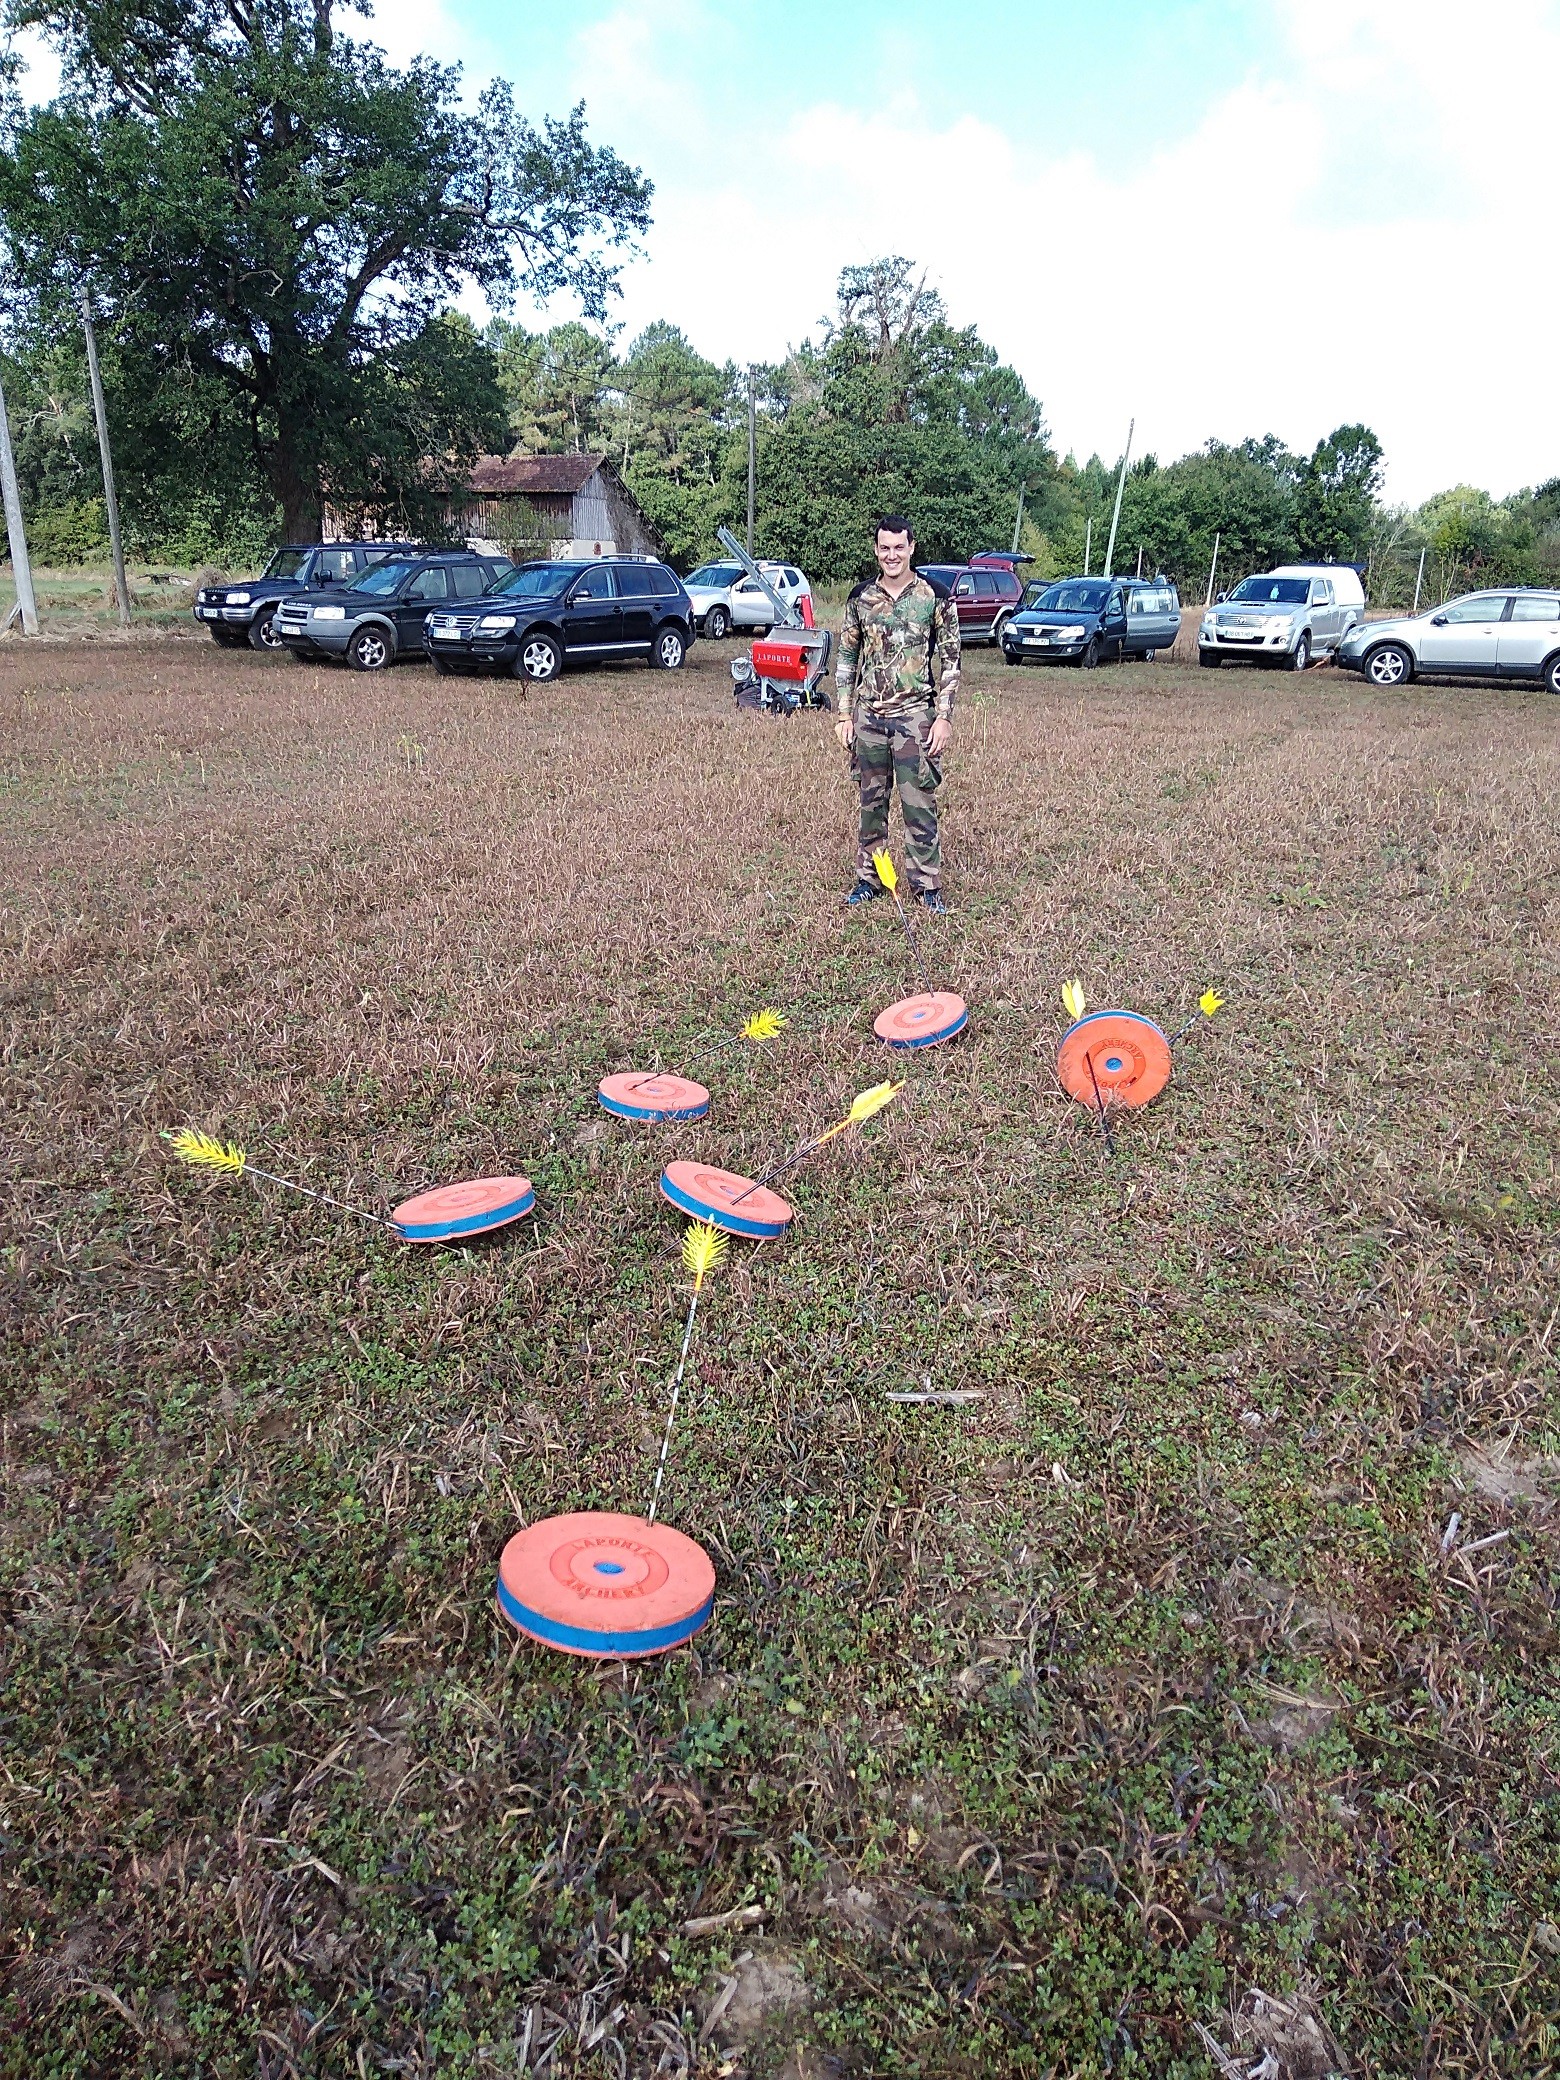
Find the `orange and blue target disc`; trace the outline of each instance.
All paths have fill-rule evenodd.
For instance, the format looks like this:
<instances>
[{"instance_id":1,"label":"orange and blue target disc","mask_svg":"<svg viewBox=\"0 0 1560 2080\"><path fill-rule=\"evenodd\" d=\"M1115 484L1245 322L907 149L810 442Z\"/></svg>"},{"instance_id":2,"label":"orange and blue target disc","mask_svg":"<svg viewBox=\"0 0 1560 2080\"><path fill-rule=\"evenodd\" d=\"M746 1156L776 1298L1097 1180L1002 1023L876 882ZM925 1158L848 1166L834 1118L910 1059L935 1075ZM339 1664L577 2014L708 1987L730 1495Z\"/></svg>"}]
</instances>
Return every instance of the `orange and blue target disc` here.
<instances>
[{"instance_id":1,"label":"orange and blue target disc","mask_svg":"<svg viewBox=\"0 0 1560 2080\"><path fill-rule=\"evenodd\" d=\"M735 1235L757 1239L774 1239L783 1233L793 1218L793 1208L776 1193L743 1177L706 1164L676 1160L665 1167L659 1184L663 1196L681 1211Z\"/></svg>"},{"instance_id":2,"label":"orange and blue target disc","mask_svg":"<svg viewBox=\"0 0 1560 2080\"><path fill-rule=\"evenodd\" d=\"M877 1016L873 1029L879 1039L896 1048L916 1048L934 1045L954 1037L967 1024L968 1014L965 1000L952 992L923 992L891 1005Z\"/></svg>"},{"instance_id":3,"label":"orange and blue target disc","mask_svg":"<svg viewBox=\"0 0 1560 2080\"><path fill-rule=\"evenodd\" d=\"M1092 1108L1096 1106L1096 1086L1104 1105L1134 1108L1147 1104L1162 1091L1171 1076L1171 1051L1166 1035L1154 1021L1136 1013L1107 1009L1086 1016L1069 1028L1058 1046L1057 1075L1065 1091L1078 1102Z\"/></svg>"},{"instance_id":4,"label":"orange and blue target disc","mask_svg":"<svg viewBox=\"0 0 1560 2080\"><path fill-rule=\"evenodd\" d=\"M597 1090L602 1107L617 1116L636 1121L685 1121L701 1117L709 1111L710 1093L704 1086L685 1078L667 1073L633 1073L618 1073L603 1078Z\"/></svg>"},{"instance_id":5,"label":"orange and blue target disc","mask_svg":"<svg viewBox=\"0 0 1560 2080\"><path fill-rule=\"evenodd\" d=\"M562 1652L597 1658L637 1658L667 1651L693 1637L711 1617L716 1576L709 1556L696 1542L667 1525L609 1512L578 1512L545 1519L513 1535L500 1558L496 1598L499 1611L525 1636Z\"/></svg>"},{"instance_id":6,"label":"orange and blue target disc","mask_svg":"<svg viewBox=\"0 0 1560 2080\"><path fill-rule=\"evenodd\" d=\"M530 1213L535 1207L535 1193L529 1181L522 1177L476 1179L430 1190L401 1203L390 1216L405 1240L423 1243L462 1238L486 1233Z\"/></svg>"}]
</instances>

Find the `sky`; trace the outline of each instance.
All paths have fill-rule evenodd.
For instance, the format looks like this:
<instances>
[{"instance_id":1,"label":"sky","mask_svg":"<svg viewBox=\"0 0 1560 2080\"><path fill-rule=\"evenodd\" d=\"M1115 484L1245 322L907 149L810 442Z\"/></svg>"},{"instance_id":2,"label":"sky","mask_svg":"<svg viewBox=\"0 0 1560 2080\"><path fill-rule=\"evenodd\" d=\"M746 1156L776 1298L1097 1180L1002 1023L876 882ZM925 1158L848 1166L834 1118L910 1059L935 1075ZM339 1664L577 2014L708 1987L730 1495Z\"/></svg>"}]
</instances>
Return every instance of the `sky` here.
<instances>
[{"instance_id":1,"label":"sky","mask_svg":"<svg viewBox=\"0 0 1560 2080\"><path fill-rule=\"evenodd\" d=\"M1169 460L1206 442L1273 433L1303 452L1338 424L1364 420L1384 443L1390 499L1412 503L1459 481L1502 495L1560 474L1560 396L1554 346L1560 294L1553 216L1554 81L1560 77L1560 0L1147 0L986 0L969 7L875 0L573 1L566 9L502 0L380 0L362 30L398 60L420 51L461 67L467 91L503 74L532 118L584 101L590 129L655 182L654 222L611 316L624 344L652 319L672 320L713 360L773 361L819 326L842 266L898 252L925 268L957 325L972 324L1040 397L1057 451L1117 458L1134 419L1133 451Z\"/></svg>"}]
</instances>

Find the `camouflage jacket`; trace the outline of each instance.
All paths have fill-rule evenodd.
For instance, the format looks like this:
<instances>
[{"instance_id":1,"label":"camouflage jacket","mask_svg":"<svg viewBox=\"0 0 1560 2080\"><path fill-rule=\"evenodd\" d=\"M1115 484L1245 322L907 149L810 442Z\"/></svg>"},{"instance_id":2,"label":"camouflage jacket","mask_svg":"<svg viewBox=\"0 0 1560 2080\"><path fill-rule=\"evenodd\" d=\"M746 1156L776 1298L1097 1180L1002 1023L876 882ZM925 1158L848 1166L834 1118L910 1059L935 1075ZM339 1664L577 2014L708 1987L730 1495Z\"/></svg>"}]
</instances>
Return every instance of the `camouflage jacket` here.
<instances>
[{"instance_id":1,"label":"camouflage jacket","mask_svg":"<svg viewBox=\"0 0 1560 2080\"><path fill-rule=\"evenodd\" d=\"M862 712L891 720L923 712L933 702L937 718L950 719L960 674L960 639L956 608L947 595L917 574L895 599L874 579L853 591L845 607L836 671L841 712Z\"/></svg>"}]
</instances>

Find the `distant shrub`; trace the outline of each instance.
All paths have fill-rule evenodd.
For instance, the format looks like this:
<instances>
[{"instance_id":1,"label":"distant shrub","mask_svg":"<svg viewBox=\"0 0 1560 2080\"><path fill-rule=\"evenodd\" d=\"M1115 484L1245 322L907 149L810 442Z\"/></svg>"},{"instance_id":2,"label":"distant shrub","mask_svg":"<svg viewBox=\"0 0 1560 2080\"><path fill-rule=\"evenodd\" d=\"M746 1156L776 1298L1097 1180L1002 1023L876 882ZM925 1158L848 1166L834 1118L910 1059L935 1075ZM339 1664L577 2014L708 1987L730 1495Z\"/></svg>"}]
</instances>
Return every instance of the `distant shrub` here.
<instances>
[{"instance_id":1,"label":"distant shrub","mask_svg":"<svg viewBox=\"0 0 1560 2080\"><path fill-rule=\"evenodd\" d=\"M38 508L28 515L27 534L31 559L41 567L62 568L99 564L110 553L105 504L102 498L90 498Z\"/></svg>"}]
</instances>

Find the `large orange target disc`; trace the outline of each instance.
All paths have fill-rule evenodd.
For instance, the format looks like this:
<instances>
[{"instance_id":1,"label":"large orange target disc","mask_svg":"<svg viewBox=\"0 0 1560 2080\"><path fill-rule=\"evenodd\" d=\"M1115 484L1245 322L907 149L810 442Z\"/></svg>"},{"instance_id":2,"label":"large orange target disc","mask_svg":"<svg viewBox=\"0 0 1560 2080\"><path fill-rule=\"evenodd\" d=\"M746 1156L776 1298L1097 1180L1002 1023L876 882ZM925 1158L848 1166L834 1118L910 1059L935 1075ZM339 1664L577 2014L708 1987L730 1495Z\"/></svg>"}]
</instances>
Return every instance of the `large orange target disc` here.
<instances>
[{"instance_id":1,"label":"large orange target disc","mask_svg":"<svg viewBox=\"0 0 1560 2080\"><path fill-rule=\"evenodd\" d=\"M1116 1009L1091 1013L1074 1024L1063 1037L1058 1048L1057 1073L1064 1090L1077 1101L1092 1108L1096 1106L1095 1084L1106 1106L1140 1107L1156 1097L1171 1077L1171 1046L1158 1024L1141 1015Z\"/></svg>"},{"instance_id":2,"label":"large orange target disc","mask_svg":"<svg viewBox=\"0 0 1560 2080\"><path fill-rule=\"evenodd\" d=\"M917 1048L933 1045L951 1038L965 1027L968 1017L966 1001L952 992L925 992L893 1004L880 1013L874 1023L874 1031L878 1038L895 1048Z\"/></svg>"},{"instance_id":3,"label":"large orange target disc","mask_svg":"<svg viewBox=\"0 0 1560 2080\"><path fill-rule=\"evenodd\" d=\"M772 1239L782 1234L793 1218L793 1208L776 1193L745 1178L705 1164L677 1160L666 1166L659 1183L663 1196L678 1209L733 1234L758 1239Z\"/></svg>"},{"instance_id":4,"label":"large orange target disc","mask_svg":"<svg viewBox=\"0 0 1560 2080\"><path fill-rule=\"evenodd\" d=\"M683 1121L699 1118L709 1111L710 1092L692 1080L667 1073L649 1074L634 1072L609 1075L598 1086L599 1103L608 1111L620 1117L641 1121Z\"/></svg>"},{"instance_id":5,"label":"large orange target disc","mask_svg":"<svg viewBox=\"0 0 1560 2080\"><path fill-rule=\"evenodd\" d=\"M396 1207L391 1217L406 1241L432 1242L489 1232L533 1211L536 1197L530 1182L521 1177L476 1179L433 1189L416 1196Z\"/></svg>"},{"instance_id":6,"label":"large orange target disc","mask_svg":"<svg viewBox=\"0 0 1560 2080\"><path fill-rule=\"evenodd\" d=\"M662 1652L689 1640L711 1617L715 1584L714 1565L700 1545L671 1527L633 1516L602 1512L578 1512L545 1519L515 1534L502 1549L495 1600L501 1613L526 1636L563 1652L592 1657L636 1658Z\"/></svg>"}]
</instances>

